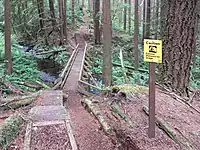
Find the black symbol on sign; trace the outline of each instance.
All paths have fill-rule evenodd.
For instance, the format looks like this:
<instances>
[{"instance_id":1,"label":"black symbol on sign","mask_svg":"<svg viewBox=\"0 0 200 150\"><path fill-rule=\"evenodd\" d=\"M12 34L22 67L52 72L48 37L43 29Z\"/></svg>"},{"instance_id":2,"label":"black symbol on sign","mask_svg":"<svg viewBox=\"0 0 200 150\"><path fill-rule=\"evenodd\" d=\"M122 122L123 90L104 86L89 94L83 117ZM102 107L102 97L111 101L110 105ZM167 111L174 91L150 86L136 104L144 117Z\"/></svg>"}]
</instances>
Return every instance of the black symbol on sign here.
<instances>
[{"instance_id":1,"label":"black symbol on sign","mask_svg":"<svg viewBox=\"0 0 200 150\"><path fill-rule=\"evenodd\" d=\"M154 46L150 45L149 48L149 52L156 53L157 53L157 46Z\"/></svg>"}]
</instances>

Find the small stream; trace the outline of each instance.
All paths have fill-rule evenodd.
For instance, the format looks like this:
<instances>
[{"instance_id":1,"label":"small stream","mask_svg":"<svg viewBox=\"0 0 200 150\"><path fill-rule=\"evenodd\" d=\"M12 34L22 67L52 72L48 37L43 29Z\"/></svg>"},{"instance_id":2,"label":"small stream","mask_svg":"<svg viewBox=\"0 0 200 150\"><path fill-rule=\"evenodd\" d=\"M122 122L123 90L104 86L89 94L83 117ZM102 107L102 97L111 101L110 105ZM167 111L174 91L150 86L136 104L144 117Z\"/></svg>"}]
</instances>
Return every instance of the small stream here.
<instances>
[{"instance_id":1,"label":"small stream","mask_svg":"<svg viewBox=\"0 0 200 150\"><path fill-rule=\"evenodd\" d=\"M59 63L56 62L52 59L46 59L45 57L45 59L39 55L35 55L35 54L37 51L37 49L34 49L34 45L23 44L21 42L20 44L22 48L21 49L22 52L27 53L34 54L32 55L35 60L36 58L38 70L40 71L40 77L41 79L44 83L50 85L48 84L53 84L57 78L58 78L60 73L61 73L62 67Z\"/></svg>"}]
</instances>

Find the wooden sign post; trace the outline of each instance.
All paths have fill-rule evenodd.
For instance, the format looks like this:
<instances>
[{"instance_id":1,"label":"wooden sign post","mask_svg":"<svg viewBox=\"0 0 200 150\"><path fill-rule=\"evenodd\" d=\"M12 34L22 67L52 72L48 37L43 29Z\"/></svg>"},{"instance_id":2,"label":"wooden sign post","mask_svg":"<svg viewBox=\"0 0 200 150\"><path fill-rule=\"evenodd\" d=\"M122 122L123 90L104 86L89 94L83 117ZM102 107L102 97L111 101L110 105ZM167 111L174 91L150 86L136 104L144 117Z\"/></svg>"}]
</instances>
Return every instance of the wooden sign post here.
<instances>
[{"instance_id":1,"label":"wooden sign post","mask_svg":"<svg viewBox=\"0 0 200 150\"><path fill-rule=\"evenodd\" d=\"M149 138L154 138L155 136L155 78L156 80L155 73L155 63L162 63L162 41L160 40L158 40L144 39L144 61L149 62L149 128L148 132Z\"/></svg>"}]
</instances>

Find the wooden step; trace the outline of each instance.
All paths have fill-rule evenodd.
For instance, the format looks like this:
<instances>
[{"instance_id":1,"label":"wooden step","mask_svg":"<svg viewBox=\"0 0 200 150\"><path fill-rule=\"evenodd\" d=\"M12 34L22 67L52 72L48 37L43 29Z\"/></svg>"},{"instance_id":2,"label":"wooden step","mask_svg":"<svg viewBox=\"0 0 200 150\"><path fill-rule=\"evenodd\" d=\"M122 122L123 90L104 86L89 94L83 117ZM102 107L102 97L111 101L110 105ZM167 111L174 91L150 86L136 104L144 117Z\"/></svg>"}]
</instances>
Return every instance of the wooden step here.
<instances>
[{"instance_id":1,"label":"wooden step","mask_svg":"<svg viewBox=\"0 0 200 150\"><path fill-rule=\"evenodd\" d=\"M38 96L36 105L40 106L44 106L55 105L62 106L63 104L63 92L59 90L45 90L41 92L39 98Z\"/></svg>"},{"instance_id":2,"label":"wooden step","mask_svg":"<svg viewBox=\"0 0 200 150\"><path fill-rule=\"evenodd\" d=\"M66 120L67 118L67 112L64 106L35 106L37 107L33 107L29 112L30 119L34 122L51 121L59 121Z\"/></svg>"}]
</instances>

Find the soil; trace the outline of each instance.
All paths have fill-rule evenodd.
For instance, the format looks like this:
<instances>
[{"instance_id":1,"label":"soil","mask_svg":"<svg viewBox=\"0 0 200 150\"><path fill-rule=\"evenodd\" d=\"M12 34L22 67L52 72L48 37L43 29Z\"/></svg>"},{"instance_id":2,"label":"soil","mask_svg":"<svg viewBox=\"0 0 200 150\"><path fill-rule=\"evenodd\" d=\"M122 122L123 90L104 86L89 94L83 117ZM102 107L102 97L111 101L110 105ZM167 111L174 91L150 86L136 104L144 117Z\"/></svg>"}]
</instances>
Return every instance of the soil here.
<instances>
[{"instance_id":1,"label":"soil","mask_svg":"<svg viewBox=\"0 0 200 150\"><path fill-rule=\"evenodd\" d=\"M118 115L114 115L109 106L111 102L116 101L116 97L108 98L100 101L98 105L102 111L102 115L106 117L108 122L114 129L116 136L117 141L121 143L121 146L119 146L119 149L149 150L183 150L183 148L178 144L168 137L166 133L162 130L156 127L156 136L153 140L148 138L148 117L143 111L143 106L148 106L148 93L141 94L137 94L131 101L127 101L121 97L115 103L119 105L120 111L124 113L131 121L131 124L123 119ZM182 136L192 145L194 149L199 150L200 146L199 139L200 141L200 132L199 128L200 124L200 120L199 113L195 111L186 105L176 100L167 94L163 93L164 92L157 88L156 95L156 117L158 117L165 121L176 133L177 135ZM197 106L197 101L195 101L197 107L200 103Z\"/></svg>"},{"instance_id":2,"label":"soil","mask_svg":"<svg viewBox=\"0 0 200 150\"><path fill-rule=\"evenodd\" d=\"M81 104L81 97L77 92L73 91L68 91L69 97L67 102L66 100L66 106L69 111L72 122L73 132L79 148L81 150L114 150L115 148L115 146L111 141L104 133L100 128L100 126L96 119L91 115L87 112Z\"/></svg>"}]
</instances>

